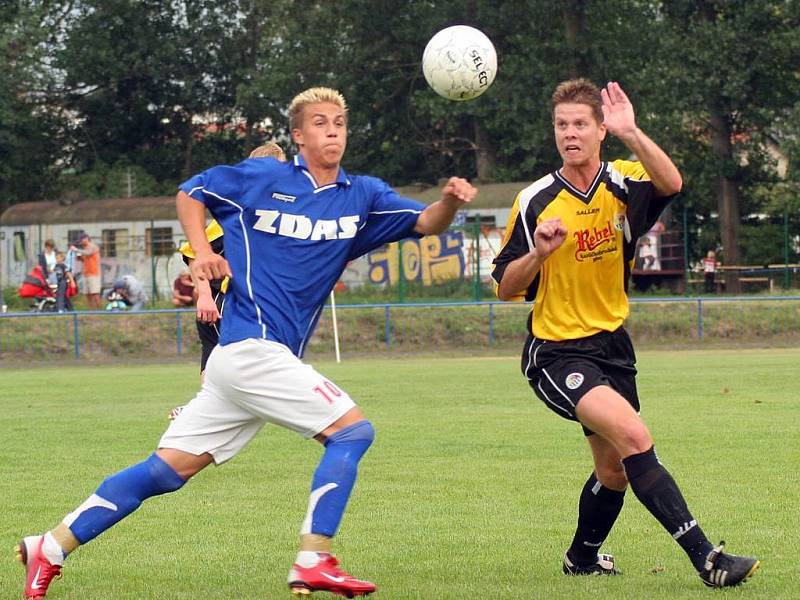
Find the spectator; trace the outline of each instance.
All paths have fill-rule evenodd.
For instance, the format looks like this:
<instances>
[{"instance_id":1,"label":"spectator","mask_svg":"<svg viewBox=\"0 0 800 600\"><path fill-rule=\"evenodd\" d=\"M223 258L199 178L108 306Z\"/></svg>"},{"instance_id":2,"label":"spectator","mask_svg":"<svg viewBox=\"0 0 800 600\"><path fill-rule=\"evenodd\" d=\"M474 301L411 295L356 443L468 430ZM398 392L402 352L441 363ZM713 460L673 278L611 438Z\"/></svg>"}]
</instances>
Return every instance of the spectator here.
<instances>
[{"instance_id":1,"label":"spectator","mask_svg":"<svg viewBox=\"0 0 800 600\"><path fill-rule=\"evenodd\" d=\"M52 239L47 239L44 243L44 248L38 257L38 262L42 270L43 276L47 279L50 277L56 264L56 254L55 241Z\"/></svg>"},{"instance_id":2,"label":"spectator","mask_svg":"<svg viewBox=\"0 0 800 600\"><path fill-rule=\"evenodd\" d=\"M74 310L71 302L70 297L76 293L76 284L74 278L65 261L65 253L56 251L55 256L56 261L54 265L52 274L55 278L56 292L56 308L58 312L70 311Z\"/></svg>"},{"instance_id":3,"label":"spectator","mask_svg":"<svg viewBox=\"0 0 800 600\"><path fill-rule=\"evenodd\" d=\"M114 281L112 292L118 293L129 307L130 306L132 311L137 311L142 309L148 298L143 286L133 275L129 274L119 278Z\"/></svg>"},{"instance_id":4,"label":"spectator","mask_svg":"<svg viewBox=\"0 0 800 600\"><path fill-rule=\"evenodd\" d=\"M661 270L660 260L662 240L662 234L666 231L666 226L661 220L657 220L649 230L646 237L650 242L650 247L653 258L653 265L651 270Z\"/></svg>"},{"instance_id":5,"label":"spectator","mask_svg":"<svg viewBox=\"0 0 800 600\"><path fill-rule=\"evenodd\" d=\"M645 236L641 239L639 251L639 257L641 260L641 269L647 271L660 270L660 263L656 255L654 246L649 236Z\"/></svg>"},{"instance_id":6,"label":"spectator","mask_svg":"<svg viewBox=\"0 0 800 600\"><path fill-rule=\"evenodd\" d=\"M191 307L195 304L196 291L194 282L189 271L184 270L174 281L172 296L172 301L173 305L179 308Z\"/></svg>"},{"instance_id":7,"label":"spectator","mask_svg":"<svg viewBox=\"0 0 800 600\"><path fill-rule=\"evenodd\" d=\"M705 292L711 294L716 293L716 282L715 278L716 272L720 266L720 264L716 259L715 251L709 250L706 257L702 262L703 270L704 274Z\"/></svg>"},{"instance_id":8,"label":"spectator","mask_svg":"<svg viewBox=\"0 0 800 600\"><path fill-rule=\"evenodd\" d=\"M87 233L83 233L79 238L77 246L70 248L75 251L77 257L83 264L83 270L84 290L87 300L87 304L90 309L100 310L101 304L101 300L100 296L101 288L100 261L100 251L98 246L92 242L91 238Z\"/></svg>"}]
</instances>

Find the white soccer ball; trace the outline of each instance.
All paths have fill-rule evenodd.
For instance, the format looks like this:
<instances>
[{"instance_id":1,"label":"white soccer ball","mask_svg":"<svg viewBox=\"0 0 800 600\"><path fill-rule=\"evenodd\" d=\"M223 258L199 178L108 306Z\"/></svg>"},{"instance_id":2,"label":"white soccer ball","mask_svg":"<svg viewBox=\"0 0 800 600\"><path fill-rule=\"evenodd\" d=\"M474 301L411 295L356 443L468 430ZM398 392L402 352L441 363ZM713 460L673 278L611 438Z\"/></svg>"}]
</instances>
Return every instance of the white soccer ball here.
<instances>
[{"instance_id":1,"label":"white soccer ball","mask_svg":"<svg viewBox=\"0 0 800 600\"><path fill-rule=\"evenodd\" d=\"M430 87L438 94L450 100L463 101L478 97L487 90L494 80L497 70L497 56L494 46L487 36L473 27L458 25L443 29L433 36L426 46L422 61L423 74Z\"/></svg>"}]
</instances>

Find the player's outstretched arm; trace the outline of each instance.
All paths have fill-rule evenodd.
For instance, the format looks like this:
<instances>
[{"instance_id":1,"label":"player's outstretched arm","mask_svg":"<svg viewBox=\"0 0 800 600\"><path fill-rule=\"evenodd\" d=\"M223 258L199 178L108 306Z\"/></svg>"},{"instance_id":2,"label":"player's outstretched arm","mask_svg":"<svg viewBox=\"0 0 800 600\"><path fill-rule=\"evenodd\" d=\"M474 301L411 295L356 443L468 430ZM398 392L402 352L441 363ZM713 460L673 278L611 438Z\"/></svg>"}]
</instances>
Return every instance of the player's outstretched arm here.
<instances>
[{"instance_id":1,"label":"player's outstretched arm","mask_svg":"<svg viewBox=\"0 0 800 600\"><path fill-rule=\"evenodd\" d=\"M425 235L441 233L447 229L456 213L461 206L472 201L477 194L477 189L463 178L451 177L442 189L440 200L430 205L420 214L415 227L415 232Z\"/></svg>"},{"instance_id":2,"label":"player's outstretched arm","mask_svg":"<svg viewBox=\"0 0 800 600\"><path fill-rule=\"evenodd\" d=\"M636 126L634 110L632 104L618 82L609 82L605 89L601 90L603 105L604 122L608 131L620 139L644 166L657 192L662 196L670 196L679 192L682 187L682 179L679 171L667 154L652 140Z\"/></svg>"},{"instance_id":3,"label":"player's outstretched arm","mask_svg":"<svg viewBox=\"0 0 800 600\"><path fill-rule=\"evenodd\" d=\"M498 298L505 301L513 299L528 288L548 257L560 247L566 238L567 231L559 218L545 220L539 224L534 233L534 247L531 251L508 264L497 289Z\"/></svg>"},{"instance_id":4,"label":"player's outstretched arm","mask_svg":"<svg viewBox=\"0 0 800 600\"><path fill-rule=\"evenodd\" d=\"M223 257L214 253L205 234L205 206L200 202L192 198L183 191L179 191L176 200L176 205L178 217L184 232L196 258L189 267L195 282L203 280L221 279L226 276L232 277L229 265Z\"/></svg>"}]
</instances>

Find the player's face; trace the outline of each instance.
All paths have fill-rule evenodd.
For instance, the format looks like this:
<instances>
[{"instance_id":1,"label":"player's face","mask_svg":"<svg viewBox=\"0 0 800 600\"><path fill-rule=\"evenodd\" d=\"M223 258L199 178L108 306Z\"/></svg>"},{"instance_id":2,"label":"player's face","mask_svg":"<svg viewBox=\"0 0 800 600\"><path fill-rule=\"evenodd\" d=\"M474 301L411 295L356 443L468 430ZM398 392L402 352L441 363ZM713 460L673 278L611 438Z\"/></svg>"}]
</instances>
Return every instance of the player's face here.
<instances>
[{"instance_id":1,"label":"player's face","mask_svg":"<svg viewBox=\"0 0 800 600\"><path fill-rule=\"evenodd\" d=\"M311 166L319 166L325 168L338 168L346 147L347 135L347 119L344 110L335 104L324 103L306 105L303 110L301 126L293 130L293 137L307 163Z\"/></svg>"},{"instance_id":2,"label":"player's face","mask_svg":"<svg viewBox=\"0 0 800 600\"><path fill-rule=\"evenodd\" d=\"M594 116L592 109L589 105L574 103L563 103L556 105L554 112L554 129L557 148L565 166L579 167L599 161L600 147L606 133L605 125L598 123Z\"/></svg>"}]
</instances>

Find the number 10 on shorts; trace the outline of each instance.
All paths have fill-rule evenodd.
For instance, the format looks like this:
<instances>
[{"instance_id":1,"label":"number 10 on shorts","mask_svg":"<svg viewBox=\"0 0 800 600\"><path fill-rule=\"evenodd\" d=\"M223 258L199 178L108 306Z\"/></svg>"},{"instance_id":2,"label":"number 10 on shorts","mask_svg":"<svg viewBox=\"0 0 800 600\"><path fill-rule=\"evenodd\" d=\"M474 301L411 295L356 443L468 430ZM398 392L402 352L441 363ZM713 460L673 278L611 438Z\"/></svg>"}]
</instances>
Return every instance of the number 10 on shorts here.
<instances>
[{"instance_id":1,"label":"number 10 on shorts","mask_svg":"<svg viewBox=\"0 0 800 600\"><path fill-rule=\"evenodd\" d=\"M338 398L342 396L342 392L331 382L327 380L324 380L323 384L315 386L312 390L324 398L327 403L331 405L335 403L335 398Z\"/></svg>"}]
</instances>

